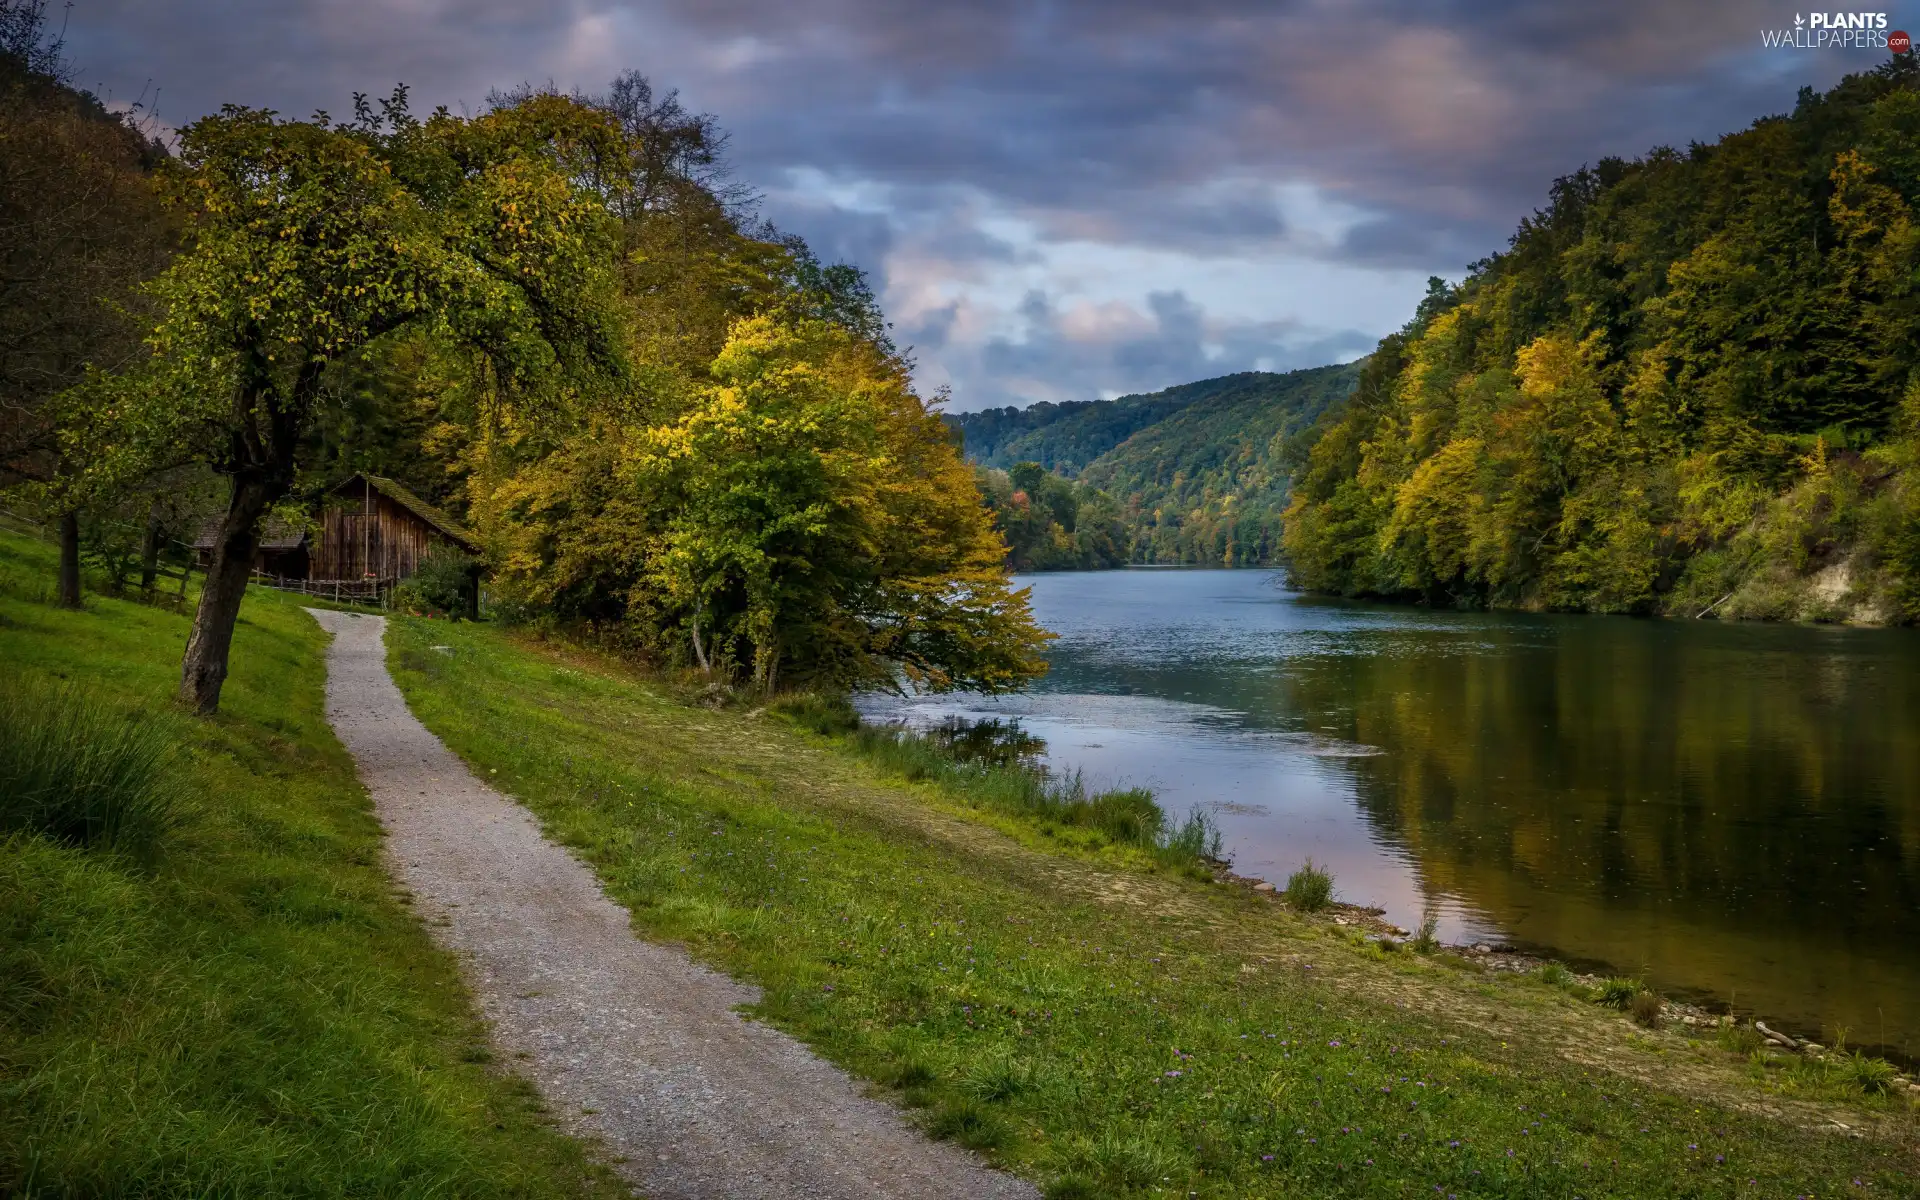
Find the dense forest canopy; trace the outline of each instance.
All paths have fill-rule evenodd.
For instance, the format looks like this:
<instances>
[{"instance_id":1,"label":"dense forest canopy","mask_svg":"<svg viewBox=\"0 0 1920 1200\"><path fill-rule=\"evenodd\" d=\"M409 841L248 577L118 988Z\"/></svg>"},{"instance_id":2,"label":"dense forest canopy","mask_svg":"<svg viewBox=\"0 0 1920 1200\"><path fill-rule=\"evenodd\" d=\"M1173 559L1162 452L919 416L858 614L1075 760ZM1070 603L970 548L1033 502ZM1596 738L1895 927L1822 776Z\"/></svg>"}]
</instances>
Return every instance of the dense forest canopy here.
<instances>
[{"instance_id":1,"label":"dense forest canopy","mask_svg":"<svg viewBox=\"0 0 1920 1200\"><path fill-rule=\"evenodd\" d=\"M1806 619L1911 619L1920 613L1920 275L1920 235L1913 218L1920 178L1920 69L1905 55L1820 95L1804 90L1794 111L1708 145L1656 150L1635 162L1608 159L1556 182L1547 206L1522 223L1508 249L1478 264L1459 287L1436 286L1407 328L1385 339L1361 372L1356 392L1292 449L1293 495L1283 536L1296 582L1316 590L1448 604Z\"/></svg>"},{"instance_id":2,"label":"dense forest canopy","mask_svg":"<svg viewBox=\"0 0 1920 1200\"><path fill-rule=\"evenodd\" d=\"M1111 401L1046 404L949 415L946 420L963 436L968 456L984 466L982 486L1008 539L1016 569L1082 569L1126 564L1264 565L1277 560L1287 481L1283 461L1288 443L1352 390L1359 366L1349 364L1286 373L1246 372ZM1033 487L1019 482L1022 466L1054 474Z\"/></svg>"}]
</instances>

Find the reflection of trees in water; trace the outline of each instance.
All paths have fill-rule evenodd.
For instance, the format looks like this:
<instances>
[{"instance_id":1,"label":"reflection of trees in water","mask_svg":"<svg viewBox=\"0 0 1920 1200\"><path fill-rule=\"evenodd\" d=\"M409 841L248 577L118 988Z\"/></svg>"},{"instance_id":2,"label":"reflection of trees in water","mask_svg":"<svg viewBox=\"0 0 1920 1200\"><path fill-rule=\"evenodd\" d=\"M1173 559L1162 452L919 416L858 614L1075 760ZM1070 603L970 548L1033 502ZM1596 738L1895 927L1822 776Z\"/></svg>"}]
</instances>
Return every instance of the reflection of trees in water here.
<instances>
[{"instance_id":1,"label":"reflection of trees in water","mask_svg":"<svg viewBox=\"0 0 1920 1200\"><path fill-rule=\"evenodd\" d=\"M1423 653L1432 633L1372 634L1381 653L1318 656L1289 662L1283 673L1286 706L1294 712L1339 712L1350 727L1335 733L1388 750L1387 755L1346 762L1362 807L1381 832L1413 852L1432 886L1461 895L1503 919L1524 908L1539 935L1582 941L1580 927L1656 910L1696 928L1775 922L1806 936L1897 945L1920 900L1920 701L1916 701L1915 649L1903 641L1873 640L1878 655L1806 652L1807 630L1781 630L1802 640L1790 651L1694 626L1595 620L1588 629L1562 625L1549 640L1538 626L1476 654Z\"/></svg>"},{"instance_id":2,"label":"reflection of trees in water","mask_svg":"<svg viewBox=\"0 0 1920 1200\"><path fill-rule=\"evenodd\" d=\"M1025 731L1017 721L994 718L971 720L955 716L927 728L924 734L956 760L994 766L1034 765L1038 763L1046 748L1046 740Z\"/></svg>"}]
</instances>

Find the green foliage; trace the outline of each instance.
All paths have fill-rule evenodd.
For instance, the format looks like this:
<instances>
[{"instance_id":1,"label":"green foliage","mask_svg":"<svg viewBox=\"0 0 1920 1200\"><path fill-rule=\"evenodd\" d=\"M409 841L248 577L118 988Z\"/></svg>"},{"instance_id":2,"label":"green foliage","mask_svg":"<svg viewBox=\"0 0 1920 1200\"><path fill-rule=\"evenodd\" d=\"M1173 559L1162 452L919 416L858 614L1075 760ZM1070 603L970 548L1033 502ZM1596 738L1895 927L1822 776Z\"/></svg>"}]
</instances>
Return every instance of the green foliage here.
<instances>
[{"instance_id":1,"label":"green foliage","mask_svg":"<svg viewBox=\"0 0 1920 1200\"><path fill-rule=\"evenodd\" d=\"M158 463L196 456L225 472L265 472L289 488L299 443L330 398L328 367L353 362L381 339L416 325L474 351L531 399L551 398L568 384L618 370L613 334L605 319L610 248L603 202L577 174L591 157L609 154L616 134L599 114L554 97L466 120L440 110L423 122L411 115L401 88L376 114L363 104L352 123L282 121L270 112L230 106L182 130L180 158L167 174L169 199L189 228L189 247L148 289L161 315L149 335L152 357L118 376L102 376L74 397L66 444L86 459L85 479L102 489Z\"/></svg>"},{"instance_id":2,"label":"green foliage","mask_svg":"<svg viewBox=\"0 0 1920 1200\"><path fill-rule=\"evenodd\" d=\"M1891 1091L1899 1077L1897 1069L1888 1061L1857 1052L1838 1055L1837 1073L1846 1085L1866 1095L1884 1095Z\"/></svg>"},{"instance_id":3,"label":"green foliage","mask_svg":"<svg viewBox=\"0 0 1920 1200\"><path fill-rule=\"evenodd\" d=\"M1046 637L1006 578L1005 549L940 421L915 392L864 275L845 264L823 265L800 239L748 221L717 180L719 137L709 118L689 116L630 74L592 103L613 116L629 140L616 211L618 306L631 373L625 384L484 437L467 437L457 454L467 476L468 518L488 545L497 591L508 610L591 627L606 639L668 665L695 667L720 682L746 681L761 692L876 686L1018 688L1044 668L1036 652ZM469 407L468 386L449 373L441 386L447 408Z\"/></svg>"},{"instance_id":4,"label":"green foliage","mask_svg":"<svg viewBox=\"0 0 1920 1200\"><path fill-rule=\"evenodd\" d=\"M772 691L783 667L792 681L830 686L889 685L900 671L914 685L937 690L962 687L991 692L1019 686L1045 670L1036 653L1045 638L1005 579L1001 542L975 499L971 476L907 381L903 364L834 326L819 321L782 323L763 316L741 322L711 368L715 381L679 419L640 431L628 463L629 485L659 505L658 532L645 546L645 598L655 609L681 617L702 660L745 667L758 687Z\"/></svg>"},{"instance_id":5,"label":"green foliage","mask_svg":"<svg viewBox=\"0 0 1920 1200\"><path fill-rule=\"evenodd\" d=\"M1596 1000L1600 1005L1625 1011L1630 1008L1636 998L1647 990L1644 983L1637 978L1627 977L1609 977L1602 980L1599 985L1599 993Z\"/></svg>"},{"instance_id":6,"label":"green foliage","mask_svg":"<svg viewBox=\"0 0 1920 1200\"><path fill-rule=\"evenodd\" d=\"M1127 533L1117 505L1106 493L1045 471L1037 462L1023 462L1006 471L976 467L976 483L997 528L1007 543L1009 565L1014 571L1079 570L1119 567L1127 561Z\"/></svg>"},{"instance_id":7,"label":"green foliage","mask_svg":"<svg viewBox=\"0 0 1920 1200\"><path fill-rule=\"evenodd\" d=\"M1901 58L1711 146L1602 163L1556 183L1548 207L1523 223L1509 250L1482 262L1457 289L1438 284L1406 329L1381 342L1352 400L1330 411L1291 453L1298 465L1284 539L1296 583L1315 590L1447 604L1817 620L1908 618L1915 432L1902 403L1920 365L1915 279L1920 243L1910 210L1920 194L1906 135L1920 103L1920 68Z\"/></svg>"},{"instance_id":8,"label":"green foliage","mask_svg":"<svg viewBox=\"0 0 1920 1200\"><path fill-rule=\"evenodd\" d=\"M394 589L390 603L394 609L421 614L459 617L467 614L476 584L479 563L460 551L436 544L421 562L416 574Z\"/></svg>"},{"instance_id":9,"label":"green foliage","mask_svg":"<svg viewBox=\"0 0 1920 1200\"><path fill-rule=\"evenodd\" d=\"M1331 874L1313 863L1310 857L1304 864L1289 875L1282 893L1288 904L1296 910L1304 912L1318 912L1331 905L1334 883Z\"/></svg>"},{"instance_id":10,"label":"green foliage","mask_svg":"<svg viewBox=\"0 0 1920 1200\"><path fill-rule=\"evenodd\" d=\"M1537 973L1542 981L1553 987L1565 989L1574 986L1576 982L1574 975L1563 964L1550 962L1541 966Z\"/></svg>"},{"instance_id":11,"label":"green foliage","mask_svg":"<svg viewBox=\"0 0 1920 1200\"><path fill-rule=\"evenodd\" d=\"M768 705L769 709L816 733L829 736L851 733L860 726L860 716L844 693L790 692L779 697Z\"/></svg>"},{"instance_id":12,"label":"green foliage","mask_svg":"<svg viewBox=\"0 0 1920 1200\"><path fill-rule=\"evenodd\" d=\"M118 710L99 696L72 686L51 688L34 681L14 679L0 686L0 836L23 831L44 834L56 840L80 846L100 846L148 858L176 817L184 797L173 749L180 732L168 721Z\"/></svg>"}]
</instances>

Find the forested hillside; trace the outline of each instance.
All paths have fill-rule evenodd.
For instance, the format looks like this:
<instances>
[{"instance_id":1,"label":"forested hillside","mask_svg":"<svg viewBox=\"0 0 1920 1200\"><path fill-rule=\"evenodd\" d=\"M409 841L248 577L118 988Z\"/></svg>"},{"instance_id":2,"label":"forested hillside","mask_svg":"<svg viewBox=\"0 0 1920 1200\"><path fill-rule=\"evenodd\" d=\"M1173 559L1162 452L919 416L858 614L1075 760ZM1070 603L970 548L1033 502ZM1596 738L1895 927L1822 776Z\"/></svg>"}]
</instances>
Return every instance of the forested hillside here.
<instances>
[{"instance_id":1,"label":"forested hillside","mask_svg":"<svg viewBox=\"0 0 1920 1200\"><path fill-rule=\"evenodd\" d=\"M1912 212L1920 193L1920 71L1905 54L1822 95L1804 90L1794 110L1708 145L1656 150L1636 161L1606 160L1556 182L1546 207L1521 224L1508 249L1478 264L1458 288L1436 287L1404 330L1385 339L1362 371L1355 396L1323 418L1309 447L1299 446L1284 541L1297 583L1316 590L1448 604L1787 619L1913 620L1920 612L1920 237Z\"/></svg>"},{"instance_id":2,"label":"forested hillside","mask_svg":"<svg viewBox=\"0 0 1920 1200\"><path fill-rule=\"evenodd\" d=\"M1349 364L1284 373L1246 372L1110 401L1049 404L948 415L946 421L963 435L968 456L983 465L982 489L1009 541L1015 569L1085 569L1134 563L1244 565L1273 562L1279 543L1279 512L1285 507L1286 477L1279 463L1285 443L1351 390L1359 368Z\"/></svg>"},{"instance_id":3,"label":"forested hillside","mask_svg":"<svg viewBox=\"0 0 1920 1200\"><path fill-rule=\"evenodd\" d=\"M1181 385L1153 393L1122 396L1110 401L1041 402L1023 409L1010 407L946 415L945 419L964 436L966 455L975 462L1003 469L1028 460L1068 478L1139 431L1164 420L1188 406L1228 391L1239 391L1279 377L1254 371Z\"/></svg>"},{"instance_id":4,"label":"forested hillside","mask_svg":"<svg viewBox=\"0 0 1920 1200\"><path fill-rule=\"evenodd\" d=\"M1243 565L1271 563L1279 552L1280 516L1286 505L1287 480L1281 453L1289 436L1311 425L1329 406L1345 398L1360 370L1356 364L1298 370L1284 375L1251 374L1210 381L1211 391L1165 420L1143 429L1086 467L1081 481L1118 499L1129 534L1130 557L1134 562Z\"/></svg>"}]
</instances>

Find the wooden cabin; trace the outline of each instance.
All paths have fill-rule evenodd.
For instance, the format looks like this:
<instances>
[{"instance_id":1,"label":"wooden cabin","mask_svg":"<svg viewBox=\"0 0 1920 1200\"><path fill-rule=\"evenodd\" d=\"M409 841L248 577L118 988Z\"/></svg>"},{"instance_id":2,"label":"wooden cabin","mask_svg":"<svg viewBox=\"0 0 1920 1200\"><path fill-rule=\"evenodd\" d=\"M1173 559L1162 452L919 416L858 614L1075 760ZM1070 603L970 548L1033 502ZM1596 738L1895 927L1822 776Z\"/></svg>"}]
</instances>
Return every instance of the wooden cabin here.
<instances>
[{"instance_id":1,"label":"wooden cabin","mask_svg":"<svg viewBox=\"0 0 1920 1200\"><path fill-rule=\"evenodd\" d=\"M254 573L278 580L349 584L378 591L411 577L435 546L445 546L473 556L481 550L470 534L440 511L395 481L363 472L333 487L323 496L317 537L305 528L270 519L264 531L254 565ZM216 519L204 530L195 544L202 567L209 563L219 523Z\"/></svg>"},{"instance_id":2,"label":"wooden cabin","mask_svg":"<svg viewBox=\"0 0 1920 1200\"><path fill-rule=\"evenodd\" d=\"M308 578L319 580L376 580L383 584L409 579L434 547L443 545L469 555L477 555L480 547L467 532L438 510L398 483L380 476L358 474L329 490L321 507L319 537L312 551Z\"/></svg>"}]
</instances>

